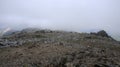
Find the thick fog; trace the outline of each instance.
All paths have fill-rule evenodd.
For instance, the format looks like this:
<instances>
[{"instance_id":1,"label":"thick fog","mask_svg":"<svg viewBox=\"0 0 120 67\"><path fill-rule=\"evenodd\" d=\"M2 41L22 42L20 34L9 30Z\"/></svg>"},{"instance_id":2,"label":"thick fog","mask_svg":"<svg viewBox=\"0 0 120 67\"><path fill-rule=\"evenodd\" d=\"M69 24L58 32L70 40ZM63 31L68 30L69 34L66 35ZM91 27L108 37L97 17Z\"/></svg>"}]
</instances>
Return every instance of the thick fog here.
<instances>
[{"instance_id":1,"label":"thick fog","mask_svg":"<svg viewBox=\"0 0 120 67\"><path fill-rule=\"evenodd\" d=\"M50 29L54 29L71 31L84 32L97 31L103 29L105 30L112 35L119 36L120 32L120 0L0 0L0 28L5 28L20 29L30 27L46 28Z\"/></svg>"}]
</instances>

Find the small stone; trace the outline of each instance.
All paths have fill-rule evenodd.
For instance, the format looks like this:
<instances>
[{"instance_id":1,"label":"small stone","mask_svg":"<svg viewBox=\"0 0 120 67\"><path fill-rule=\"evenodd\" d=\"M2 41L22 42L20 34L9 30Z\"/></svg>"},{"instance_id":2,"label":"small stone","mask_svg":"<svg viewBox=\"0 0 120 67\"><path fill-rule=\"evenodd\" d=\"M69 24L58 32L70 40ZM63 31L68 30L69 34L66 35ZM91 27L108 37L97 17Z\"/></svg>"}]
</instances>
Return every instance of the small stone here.
<instances>
[{"instance_id":1,"label":"small stone","mask_svg":"<svg viewBox=\"0 0 120 67\"><path fill-rule=\"evenodd\" d=\"M1 42L0 45L0 46L4 46Z\"/></svg>"}]
</instances>

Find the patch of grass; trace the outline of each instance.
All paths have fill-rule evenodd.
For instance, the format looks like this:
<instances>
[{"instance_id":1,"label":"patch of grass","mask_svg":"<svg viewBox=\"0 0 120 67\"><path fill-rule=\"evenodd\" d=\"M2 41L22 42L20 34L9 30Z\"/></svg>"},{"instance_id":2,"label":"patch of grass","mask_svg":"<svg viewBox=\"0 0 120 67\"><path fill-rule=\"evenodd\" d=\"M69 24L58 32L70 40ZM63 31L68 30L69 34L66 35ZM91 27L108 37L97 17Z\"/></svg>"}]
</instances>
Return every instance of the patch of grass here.
<instances>
[{"instance_id":1,"label":"patch of grass","mask_svg":"<svg viewBox=\"0 0 120 67\"><path fill-rule=\"evenodd\" d=\"M28 67L28 65L26 64L24 64L23 67Z\"/></svg>"},{"instance_id":2,"label":"patch of grass","mask_svg":"<svg viewBox=\"0 0 120 67\"><path fill-rule=\"evenodd\" d=\"M35 35L36 38L45 38L47 36L39 35Z\"/></svg>"}]
</instances>

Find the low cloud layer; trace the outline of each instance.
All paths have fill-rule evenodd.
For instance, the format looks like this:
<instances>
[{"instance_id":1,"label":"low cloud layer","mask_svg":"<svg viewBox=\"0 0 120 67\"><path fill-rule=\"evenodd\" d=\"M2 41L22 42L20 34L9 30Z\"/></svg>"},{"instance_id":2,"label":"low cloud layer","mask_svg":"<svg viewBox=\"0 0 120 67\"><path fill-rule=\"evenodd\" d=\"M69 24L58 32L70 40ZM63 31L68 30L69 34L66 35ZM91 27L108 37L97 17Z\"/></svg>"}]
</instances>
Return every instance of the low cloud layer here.
<instances>
[{"instance_id":1,"label":"low cloud layer","mask_svg":"<svg viewBox=\"0 0 120 67\"><path fill-rule=\"evenodd\" d=\"M20 29L28 27L34 27L45 28L54 29L65 30L81 32L85 32L94 31L98 30L103 29L110 33L111 34L117 35L120 34L120 8L119 10L120 4L120 0L0 0L0 28L4 28L8 27L18 29Z\"/></svg>"}]
</instances>

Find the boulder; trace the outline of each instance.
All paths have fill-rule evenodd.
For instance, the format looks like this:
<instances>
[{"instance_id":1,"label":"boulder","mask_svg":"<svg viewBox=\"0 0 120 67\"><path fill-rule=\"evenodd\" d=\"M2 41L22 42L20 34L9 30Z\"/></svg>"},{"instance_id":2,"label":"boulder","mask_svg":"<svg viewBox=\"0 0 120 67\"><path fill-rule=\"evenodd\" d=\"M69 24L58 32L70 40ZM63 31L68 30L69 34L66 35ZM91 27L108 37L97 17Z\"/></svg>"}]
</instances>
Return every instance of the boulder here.
<instances>
[{"instance_id":1,"label":"boulder","mask_svg":"<svg viewBox=\"0 0 120 67\"><path fill-rule=\"evenodd\" d=\"M98 34L96 35L104 37L109 37L109 35L105 32L107 31L102 30L96 33Z\"/></svg>"},{"instance_id":2,"label":"boulder","mask_svg":"<svg viewBox=\"0 0 120 67\"><path fill-rule=\"evenodd\" d=\"M4 44L0 43L0 46L4 46Z\"/></svg>"},{"instance_id":3,"label":"boulder","mask_svg":"<svg viewBox=\"0 0 120 67\"><path fill-rule=\"evenodd\" d=\"M105 32L107 31L102 30L100 31L96 32L98 33L92 32L89 34L99 36L106 37L111 37Z\"/></svg>"}]
</instances>

